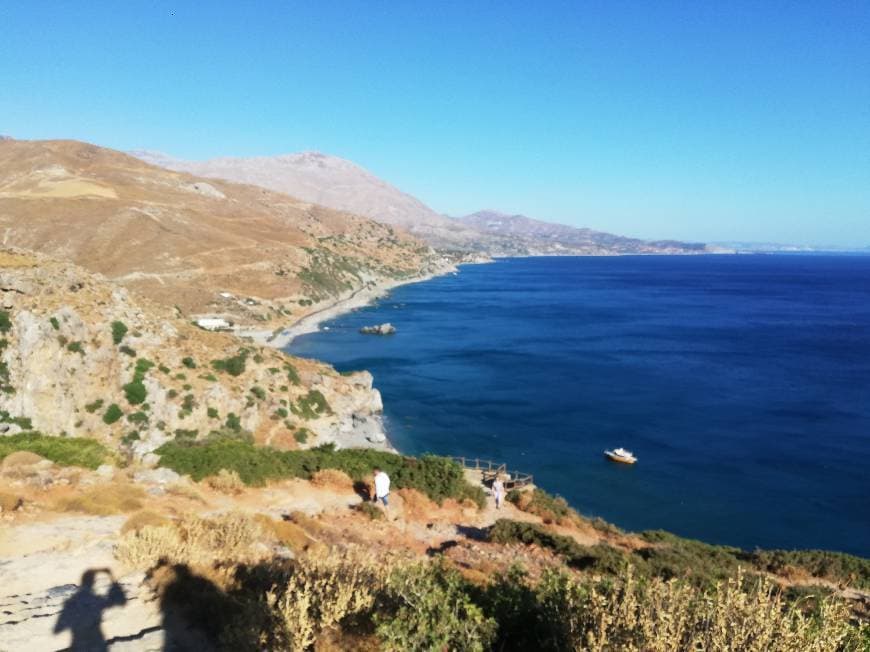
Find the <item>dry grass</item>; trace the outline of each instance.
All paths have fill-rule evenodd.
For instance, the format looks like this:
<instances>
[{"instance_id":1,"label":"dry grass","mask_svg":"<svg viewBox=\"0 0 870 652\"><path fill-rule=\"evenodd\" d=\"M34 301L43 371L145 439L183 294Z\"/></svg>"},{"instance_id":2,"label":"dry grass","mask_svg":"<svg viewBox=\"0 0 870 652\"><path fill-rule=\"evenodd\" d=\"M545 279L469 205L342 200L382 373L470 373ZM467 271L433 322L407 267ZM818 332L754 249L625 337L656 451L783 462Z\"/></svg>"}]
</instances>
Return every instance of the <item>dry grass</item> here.
<instances>
[{"instance_id":1,"label":"dry grass","mask_svg":"<svg viewBox=\"0 0 870 652\"><path fill-rule=\"evenodd\" d=\"M213 489L222 493L233 495L238 495L244 491L245 485L239 476L237 472L233 470L221 469L217 475L211 476L205 479L206 484Z\"/></svg>"},{"instance_id":2,"label":"dry grass","mask_svg":"<svg viewBox=\"0 0 870 652\"><path fill-rule=\"evenodd\" d=\"M717 586L712 592L706 593L675 580L665 581L657 578L642 584L636 583L630 572L618 582L590 586L557 574L546 575L540 592L547 620L557 625L559 638L569 650L603 651L617 649L668 652L672 650L744 650L756 652L801 652L812 650L820 652L859 649L861 633L851 626L848 605L834 600L821 601L816 614L807 614L797 605L788 605L770 583L760 581L748 588L742 573Z\"/></svg>"},{"instance_id":3,"label":"dry grass","mask_svg":"<svg viewBox=\"0 0 870 652\"><path fill-rule=\"evenodd\" d=\"M422 521L431 520L435 514L441 510L438 505L421 492L417 490L408 488L403 488L396 492L401 498L403 505L403 515L407 520ZM445 508L449 510L452 502L445 501Z\"/></svg>"},{"instance_id":4,"label":"dry grass","mask_svg":"<svg viewBox=\"0 0 870 652\"><path fill-rule=\"evenodd\" d=\"M131 532L137 532L146 526L157 527L165 526L171 523L170 519L153 511L147 510L142 510L130 516L121 528L121 536Z\"/></svg>"},{"instance_id":5,"label":"dry grass","mask_svg":"<svg viewBox=\"0 0 870 652\"><path fill-rule=\"evenodd\" d=\"M93 515L103 516L136 511L142 509L145 493L143 489L135 485L117 482L99 485L77 493L76 495L63 497L54 502L53 508L57 511L70 512L81 512Z\"/></svg>"},{"instance_id":6,"label":"dry grass","mask_svg":"<svg viewBox=\"0 0 870 652\"><path fill-rule=\"evenodd\" d=\"M318 487L335 489L349 492L353 490L354 484L352 479L343 471L336 469L322 469L314 474L311 479L311 483Z\"/></svg>"},{"instance_id":7,"label":"dry grass","mask_svg":"<svg viewBox=\"0 0 870 652\"><path fill-rule=\"evenodd\" d=\"M166 487L166 491L169 495L189 500L204 505L208 503L200 492L185 482L179 482Z\"/></svg>"},{"instance_id":8,"label":"dry grass","mask_svg":"<svg viewBox=\"0 0 870 652\"><path fill-rule=\"evenodd\" d=\"M282 627L280 638L287 649L297 652L308 650L323 633L333 631L344 618L370 610L386 582L391 566L373 555L354 549L344 550L329 550L303 557L298 560L293 573L287 580L273 586L267 595L267 602L276 615Z\"/></svg>"},{"instance_id":9,"label":"dry grass","mask_svg":"<svg viewBox=\"0 0 870 652\"><path fill-rule=\"evenodd\" d=\"M117 560L132 568L149 568L162 559L172 563L203 565L216 561L242 561L254 559L258 556L253 547L263 539L263 530L255 518L247 514L235 512L204 519L197 516L187 516L174 523L159 526L147 525L138 530L127 533L114 549Z\"/></svg>"},{"instance_id":10,"label":"dry grass","mask_svg":"<svg viewBox=\"0 0 870 652\"><path fill-rule=\"evenodd\" d=\"M6 456L0 463L0 467L4 470L15 469L19 469L22 467L29 467L45 460L41 455L28 451L16 451Z\"/></svg>"},{"instance_id":11,"label":"dry grass","mask_svg":"<svg viewBox=\"0 0 870 652\"><path fill-rule=\"evenodd\" d=\"M314 544L318 542L317 539L307 534L305 530L299 524L289 521L281 520L277 520L263 514L259 514L254 517L264 530L272 535L277 542L289 548L295 553L299 553L309 549Z\"/></svg>"}]
</instances>

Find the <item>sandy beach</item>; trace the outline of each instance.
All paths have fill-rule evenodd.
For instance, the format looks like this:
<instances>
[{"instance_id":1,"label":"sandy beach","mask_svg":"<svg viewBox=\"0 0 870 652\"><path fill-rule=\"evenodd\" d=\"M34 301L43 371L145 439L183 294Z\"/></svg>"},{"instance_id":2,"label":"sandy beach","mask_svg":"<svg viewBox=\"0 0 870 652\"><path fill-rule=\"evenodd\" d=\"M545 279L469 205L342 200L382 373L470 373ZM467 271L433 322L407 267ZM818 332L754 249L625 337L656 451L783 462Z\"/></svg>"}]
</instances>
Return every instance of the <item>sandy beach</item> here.
<instances>
[{"instance_id":1,"label":"sandy beach","mask_svg":"<svg viewBox=\"0 0 870 652\"><path fill-rule=\"evenodd\" d=\"M318 331L320 324L352 310L365 306L377 299L384 297L393 289L399 286L427 281L438 276L457 272L457 265L448 264L437 271L408 279L395 280L391 279L380 282L373 287L363 287L348 293L326 303L320 308L306 315L282 330L276 335L274 330L250 329L241 329L235 332L239 337L249 337L259 344L282 348L291 343L297 336Z\"/></svg>"}]
</instances>

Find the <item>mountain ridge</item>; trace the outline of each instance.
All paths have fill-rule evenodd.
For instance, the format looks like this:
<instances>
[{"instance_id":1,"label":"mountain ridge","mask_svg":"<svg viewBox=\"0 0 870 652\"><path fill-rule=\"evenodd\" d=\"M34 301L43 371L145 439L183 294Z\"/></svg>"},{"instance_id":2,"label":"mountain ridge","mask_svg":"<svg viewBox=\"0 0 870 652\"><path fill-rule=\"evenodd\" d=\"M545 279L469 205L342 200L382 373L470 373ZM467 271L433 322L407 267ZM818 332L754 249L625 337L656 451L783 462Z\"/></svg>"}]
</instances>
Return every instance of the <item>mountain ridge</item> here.
<instances>
[{"instance_id":1,"label":"mountain ridge","mask_svg":"<svg viewBox=\"0 0 870 652\"><path fill-rule=\"evenodd\" d=\"M134 150L131 154L153 164L206 177L218 178L257 185L337 209L350 211L406 230L436 248L501 256L552 255L607 255L623 253L647 253L670 254L703 253L710 251L701 245L670 240L648 241L564 225L555 225L523 216L514 216L539 224L536 229L523 233L487 228L486 220L478 221L472 217L488 212L483 210L461 219L439 214L420 200L379 178L361 166L349 160L315 151L261 157L220 157L202 161L183 161L161 152ZM543 231L543 225L550 225L549 236L543 237L533 231Z\"/></svg>"}]
</instances>

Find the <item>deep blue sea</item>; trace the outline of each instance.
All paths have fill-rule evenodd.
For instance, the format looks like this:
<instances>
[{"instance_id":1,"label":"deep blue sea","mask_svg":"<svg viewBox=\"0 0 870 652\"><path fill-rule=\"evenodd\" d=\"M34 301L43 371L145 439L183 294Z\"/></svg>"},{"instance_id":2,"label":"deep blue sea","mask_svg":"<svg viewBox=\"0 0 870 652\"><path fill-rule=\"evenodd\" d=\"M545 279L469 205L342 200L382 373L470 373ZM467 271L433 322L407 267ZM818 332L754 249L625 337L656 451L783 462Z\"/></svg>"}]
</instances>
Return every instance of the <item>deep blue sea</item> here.
<instances>
[{"instance_id":1,"label":"deep blue sea","mask_svg":"<svg viewBox=\"0 0 870 652\"><path fill-rule=\"evenodd\" d=\"M341 370L369 369L383 396L389 434L397 449L412 454L427 452L488 458L534 474L537 485L565 497L584 514L600 516L628 530L665 529L689 537L744 547L821 548L870 555L870 256L757 256L528 258L462 267L460 273L397 289L376 304L327 322L329 329L299 338L288 348L294 354L326 360ZM634 467L613 464L602 456L604 448L629 447L640 459ZM391 337L361 336L359 327L390 321L398 333Z\"/></svg>"}]
</instances>

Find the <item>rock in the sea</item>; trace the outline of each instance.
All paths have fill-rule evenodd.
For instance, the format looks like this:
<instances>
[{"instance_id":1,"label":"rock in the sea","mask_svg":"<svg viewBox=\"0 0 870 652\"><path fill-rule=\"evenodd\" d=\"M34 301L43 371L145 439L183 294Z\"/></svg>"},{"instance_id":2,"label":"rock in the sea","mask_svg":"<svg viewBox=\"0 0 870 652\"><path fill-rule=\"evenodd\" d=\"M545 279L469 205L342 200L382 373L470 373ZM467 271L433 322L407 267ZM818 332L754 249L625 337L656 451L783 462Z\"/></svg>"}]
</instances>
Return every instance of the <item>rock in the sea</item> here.
<instances>
[{"instance_id":1,"label":"rock in the sea","mask_svg":"<svg viewBox=\"0 0 870 652\"><path fill-rule=\"evenodd\" d=\"M386 323L374 326L365 326L360 329L360 333L364 334L383 335L391 335L396 332L396 328L391 323Z\"/></svg>"}]
</instances>

